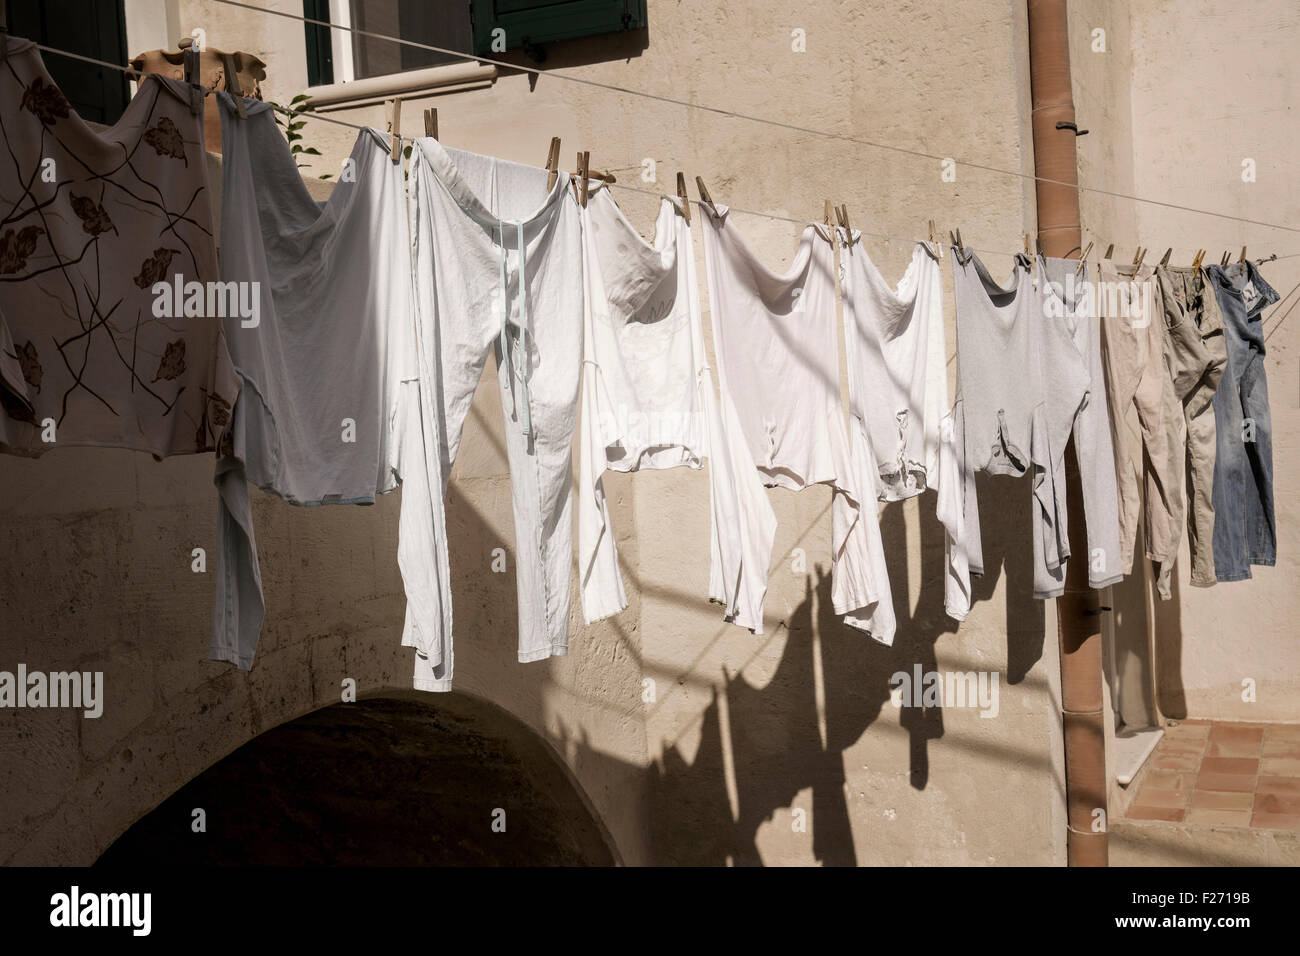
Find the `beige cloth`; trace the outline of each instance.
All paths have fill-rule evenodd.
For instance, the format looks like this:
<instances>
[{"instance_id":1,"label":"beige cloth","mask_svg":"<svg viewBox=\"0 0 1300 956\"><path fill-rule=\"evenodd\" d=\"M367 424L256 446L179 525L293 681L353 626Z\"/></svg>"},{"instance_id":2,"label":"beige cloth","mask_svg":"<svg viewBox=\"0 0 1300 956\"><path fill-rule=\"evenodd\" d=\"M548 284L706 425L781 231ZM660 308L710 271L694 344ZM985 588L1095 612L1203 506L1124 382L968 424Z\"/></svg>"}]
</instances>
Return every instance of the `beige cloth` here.
<instances>
[{"instance_id":1,"label":"beige cloth","mask_svg":"<svg viewBox=\"0 0 1300 956\"><path fill-rule=\"evenodd\" d=\"M143 73L163 75L179 81L184 81L183 51L150 50L131 59L131 67ZM248 53L236 52L230 54L234 59L240 92L244 97L262 99L260 83L266 76L264 61ZM224 59L226 52L209 48L201 52L199 63L199 82L205 87L234 93ZM204 132L205 149L210 152L220 153L222 149L222 137L219 110L210 107L205 113Z\"/></svg>"},{"instance_id":2,"label":"beige cloth","mask_svg":"<svg viewBox=\"0 0 1300 956\"><path fill-rule=\"evenodd\" d=\"M1152 267L1144 265L1135 277L1133 267L1102 259L1098 269L1097 305L1102 327L1102 348L1113 432L1119 497L1121 565L1124 575L1132 572L1138 515L1144 514L1145 555L1156 564L1158 592L1166 599L1170 594L1170 579L1177 554L1185 505L1180 430L1185 427L1182 410L1166 367L1160 287Z\"/></svg>"}]
</instances>

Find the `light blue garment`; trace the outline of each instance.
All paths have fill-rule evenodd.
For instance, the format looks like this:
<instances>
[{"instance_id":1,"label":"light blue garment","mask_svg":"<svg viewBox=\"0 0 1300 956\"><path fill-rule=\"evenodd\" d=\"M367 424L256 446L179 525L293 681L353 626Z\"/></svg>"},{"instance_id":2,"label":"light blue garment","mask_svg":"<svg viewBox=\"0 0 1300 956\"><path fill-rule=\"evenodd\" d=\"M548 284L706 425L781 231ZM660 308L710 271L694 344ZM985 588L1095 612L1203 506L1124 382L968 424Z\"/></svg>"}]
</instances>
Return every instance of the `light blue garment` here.
<instances>
[{"instance_id":1,"label":"light blue garment","mask_svg":"<svg viewBox=\"0 0 1300 956\"><path fill-rule=\"evenodd\" d=\"M1216 578L1223 582L1249 579L1251 565L1272 566L1276 564L1276 533L1274 509L1271 422L1266 374L1262 311L1280 297L1264 279L1252 261L1222 267L1215 265L1207 269L1223 317L1227 351L1227 366L1214 399L1217 444L1213 496L1214 520L1213 550Z\"/></svg>"}]
</instances>

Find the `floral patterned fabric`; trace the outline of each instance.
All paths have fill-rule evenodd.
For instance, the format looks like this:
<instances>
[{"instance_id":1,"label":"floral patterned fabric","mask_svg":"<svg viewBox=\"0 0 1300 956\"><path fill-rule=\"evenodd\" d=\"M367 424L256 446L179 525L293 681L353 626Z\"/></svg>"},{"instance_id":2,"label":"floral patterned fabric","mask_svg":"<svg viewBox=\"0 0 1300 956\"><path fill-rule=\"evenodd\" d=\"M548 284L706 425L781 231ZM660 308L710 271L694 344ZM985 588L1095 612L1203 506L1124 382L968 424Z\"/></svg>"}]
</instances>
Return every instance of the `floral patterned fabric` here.
<instances>
[{"instance_id":1,"label":"floral patterned fabric","mask_svg":"<svg viewBox=\"0 0 1300 956\"><path fill-rule=\"evenodd\" d=\"M146 77L118 124L100 133L83 122L48 75L31 41L7 38L9 58L0 65L0 310L0 451L30 456L68 445L112 446L147 451L157 457L214 450L225 430L239 386L218 317L208 315L209 282L218 278L204 157L202 115L192 112L187 86L165 78Z\"/></svg>"}]
</instances>

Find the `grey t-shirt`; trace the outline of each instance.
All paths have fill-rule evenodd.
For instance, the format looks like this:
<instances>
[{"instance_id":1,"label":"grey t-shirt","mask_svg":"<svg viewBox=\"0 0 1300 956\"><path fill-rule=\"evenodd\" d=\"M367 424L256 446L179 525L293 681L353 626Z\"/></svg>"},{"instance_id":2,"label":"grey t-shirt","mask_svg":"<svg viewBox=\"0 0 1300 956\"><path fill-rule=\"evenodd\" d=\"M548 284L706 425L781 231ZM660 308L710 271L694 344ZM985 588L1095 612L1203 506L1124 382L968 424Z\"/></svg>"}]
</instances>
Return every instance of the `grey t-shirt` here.
<instances>
[{"instance_id":1,"label":"grey t-shirt","mask_svg":"<svg viewBox=\"0 0 1300 956\"><path fill-rule=\"evenodd\" d=\"M968 249L955 249L953 266L957 324L958 387L953 419L964 517L962 538L954 545L964 551L971 573L983 574L982 546L974 477L976 471L1012 476L1031 475L1035 506L1032 510L1035 597L1050 598L1063 593L1064 564L1070 553L1065 518L1064 452L1076 415L1089 389L1089 375L1064 323L1045 321L1044 298L1031 279L1029 257L1016 256L1012 277L1004 287L993 280L984 264Z\"/></svg>"}]
</instances>

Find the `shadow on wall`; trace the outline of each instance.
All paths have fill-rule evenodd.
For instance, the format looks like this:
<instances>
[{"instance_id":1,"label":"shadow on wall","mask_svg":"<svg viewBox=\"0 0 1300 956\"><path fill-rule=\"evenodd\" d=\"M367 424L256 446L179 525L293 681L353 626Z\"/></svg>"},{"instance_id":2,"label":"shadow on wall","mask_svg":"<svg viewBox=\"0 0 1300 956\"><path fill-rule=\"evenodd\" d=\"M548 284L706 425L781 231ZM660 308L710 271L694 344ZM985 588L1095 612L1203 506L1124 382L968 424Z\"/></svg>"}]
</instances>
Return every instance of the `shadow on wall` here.
<instances>
[{"instance_id":1,"label":"shadow on wall","mask_svg":"<svg viewBox=\"0 0 1300 956\"><path fill-rule=\"evenodd\" d=\"M944 532L927 497L920 508L921 588L915 612L908 608L910 583L904 562L892 563L890 572L898 629L894 646L885 647L846 625L833 611L830 574L816 567L816 583L807 581L805 597L789 620L784 653L770 682L761 689L725 673L702 717L701 743L690 762L675 745L666 749L660 765L651 765L652 838L655 862L673 865L763 865L756 840L760 826L791 805L802 790L812 790L810 821L814 857L824 865L858 865L863 848L855 843L845 788L844 755L879 717L891 694L891 676L898 672L938 671L935 642L958 627L946 616L944 598ZM980 477L986 575L976 579L975 601L990 599L1002 568L1007 574L1008 683L1020 683L1041 655L1044 638L1044 604L1032 598L1032 552L1018 545L1029 540L1030 504L1026 482ZM899 719L909 736L911 787L924 791L930 776L928 742L944 735L942 707L903 707ZM880 518L886 554L908 554L902 504L890 504ZM823 745L816 699L816 658L820 653L826 737ZM737 800L734 814L726 786L726 740L730 745Z\"/></svg>"},{"instance_id":2,"label":"shadow on wall","mask_svg":"<svg viewBox=\"0 0 1300 956\"><path fill-rule=\"evenodd\" d=\"M617 860L610 840L556 754L520 721L494 706L458 693L437 700L380 698L330 706L265 732L204 772L131 827L98 860L103 865L611 865ZM192 831L196 807L205 811L206 833ZM505 832L493 829L500 818Z\"/></svg>"},{"instance_id":3,"label":"shadow on wall","mask_svg":"<svg viewBox=\"0 0 1300 956\"><path fill-rule=\"evenodd\" d=\"M153 709L113 707L83 740L94 744L56 796L22 783L29 770L0 774L14 803L11 856L30 844L33 862L86 861L101 853L105 863L154 859L181 862L607 862L614 859L597 818L555 752L600 792L602 812L619 813L637 859L660 864L761 864L756 837L764 821L810 789L814 855L826 864L854 864L867 858L871 834L849 816L843 756L881 716L895 672L937 669L936 641L956 628L943 612L943 533L928 495L919 506L920 584L910 581L905 560L890 561L898 630L895 646L883 648L833 615L829 575L819 569L788 623L781 660L770 686L757 688L739 675L724 675L703 715L704 742L690 761L671 741L651 767L590 746L586 731L536 736L547 722L545 695L558 685L550 667L515 663L515 573L484 573L495 547L508 548L509 527L485 516L510 505L508 482L472 479L449 488L447 517L461 659L481 687L505 687L510 716L472 697L387 691L409 679L412 652L396 646L404 609L391 541L396 529L395 500L367 509L297 509L260 497L254 508L267 576L268 618L256 668L247 674L204 662L210 584L187 571L178 577L166 548L119 566L120 579L103 575L102 555L116 553L98 536L69 556L69 544L34 566L36 578L55 583L20 617L24 602L0 610L1 634L31 638L16 653L39 648L49 670L121 656L114 691L125 701L156 701ZM141 494L124 479L114 506L88 500L78 476L90 451L57 468L27 469L3 579L21 580L35 542L66 541L63 511L25 511L34 494L79 504L76 519L102 535L161 541L190 540L210 497L200 463L166 462L160 499L149 509L121 507ZM1045 608L1031 597L1028 487L1020 482L980 478L986 575L976 581L976 600L989 601L1005 569L1009 684L1021 681L1042 653ZM929 742L944 735L942 709L904 708L899 721L910 737L910 785L920 792L930 783ZM22 711L11 768L38 765L40 751L56 750L55 713ZM880 523L891 556L908 554L902 504L888 506ZM605 642L638 660L637 648L616 620L587 630L584 640ZM64 816L81 816L93 801L101 810L71 851L61 844ZM343 676L385 699L334 707ZM489 816L496 805L505 807L511 841L494 841ZM207 835L191 835L191 811L207 810ZM44 616L59 629L38 642L34 619ZM478 443L496 437L474 418ZM635 593L648 590L625 568ZM141 626L141 608L151 608L151 625ZM733 766L735 810L727 792Z\"/></svg>"},{"instance_id":4,"label":"shadow on wall","mask_svg":"<svg viewBox=\"0 0 1300 956\"><path fill-rule=\"evenodd\" d=\"M830 575L818 566L789 622L783 656L769 685L761 688L727 675L703 716L703 741L692 762L670 747L661 764L641 770L591 748L584 739L543 739L513 714L464 693L433 696L407 690L321 709L265 732L200 774L132 826L99 858L100 865L234 864L377 865L608 865L618 860L607 831L556 752L569 754L575 765L613 761L619 774L649 775L653 863L763 865L756 838L763 823L809 788L814 857L827 866L860 863L845 792L844 754L876 720L891 697L890 675L914 667L936 671L935 641L955 628L943 612L943 531L931 512L921 522L922 591L914 613L909 608L906 569L895 568L893 586L900 629L894 647L884 648L844 625L832 610ZM1024 540L1029 510L1019 484L1004 480L982 489L990 513L1004 516L986 529L988 574L980 584L980 596L993 593L998 568L1007 568L1012 676L1020 680L1042 650L1043 606L1028 596L1032 573L1028 552L1007 550L1000 542ZM924 791L929 779L928 742L943 735L942 708L905 708L900 720L910 737L910 785ZM888 507L881 527L891 553L906 553L902 505ZM729 738L738 802L734 814L727 791L723 738ZM815 672L820 653L826 740L819 728ZM195 808L205 811L206 833L192 832ZM452 511L472 524L474 509L459 501ZM493 832L496 809L505 810L506 833Z\"/></svg>"}]
</instances>

